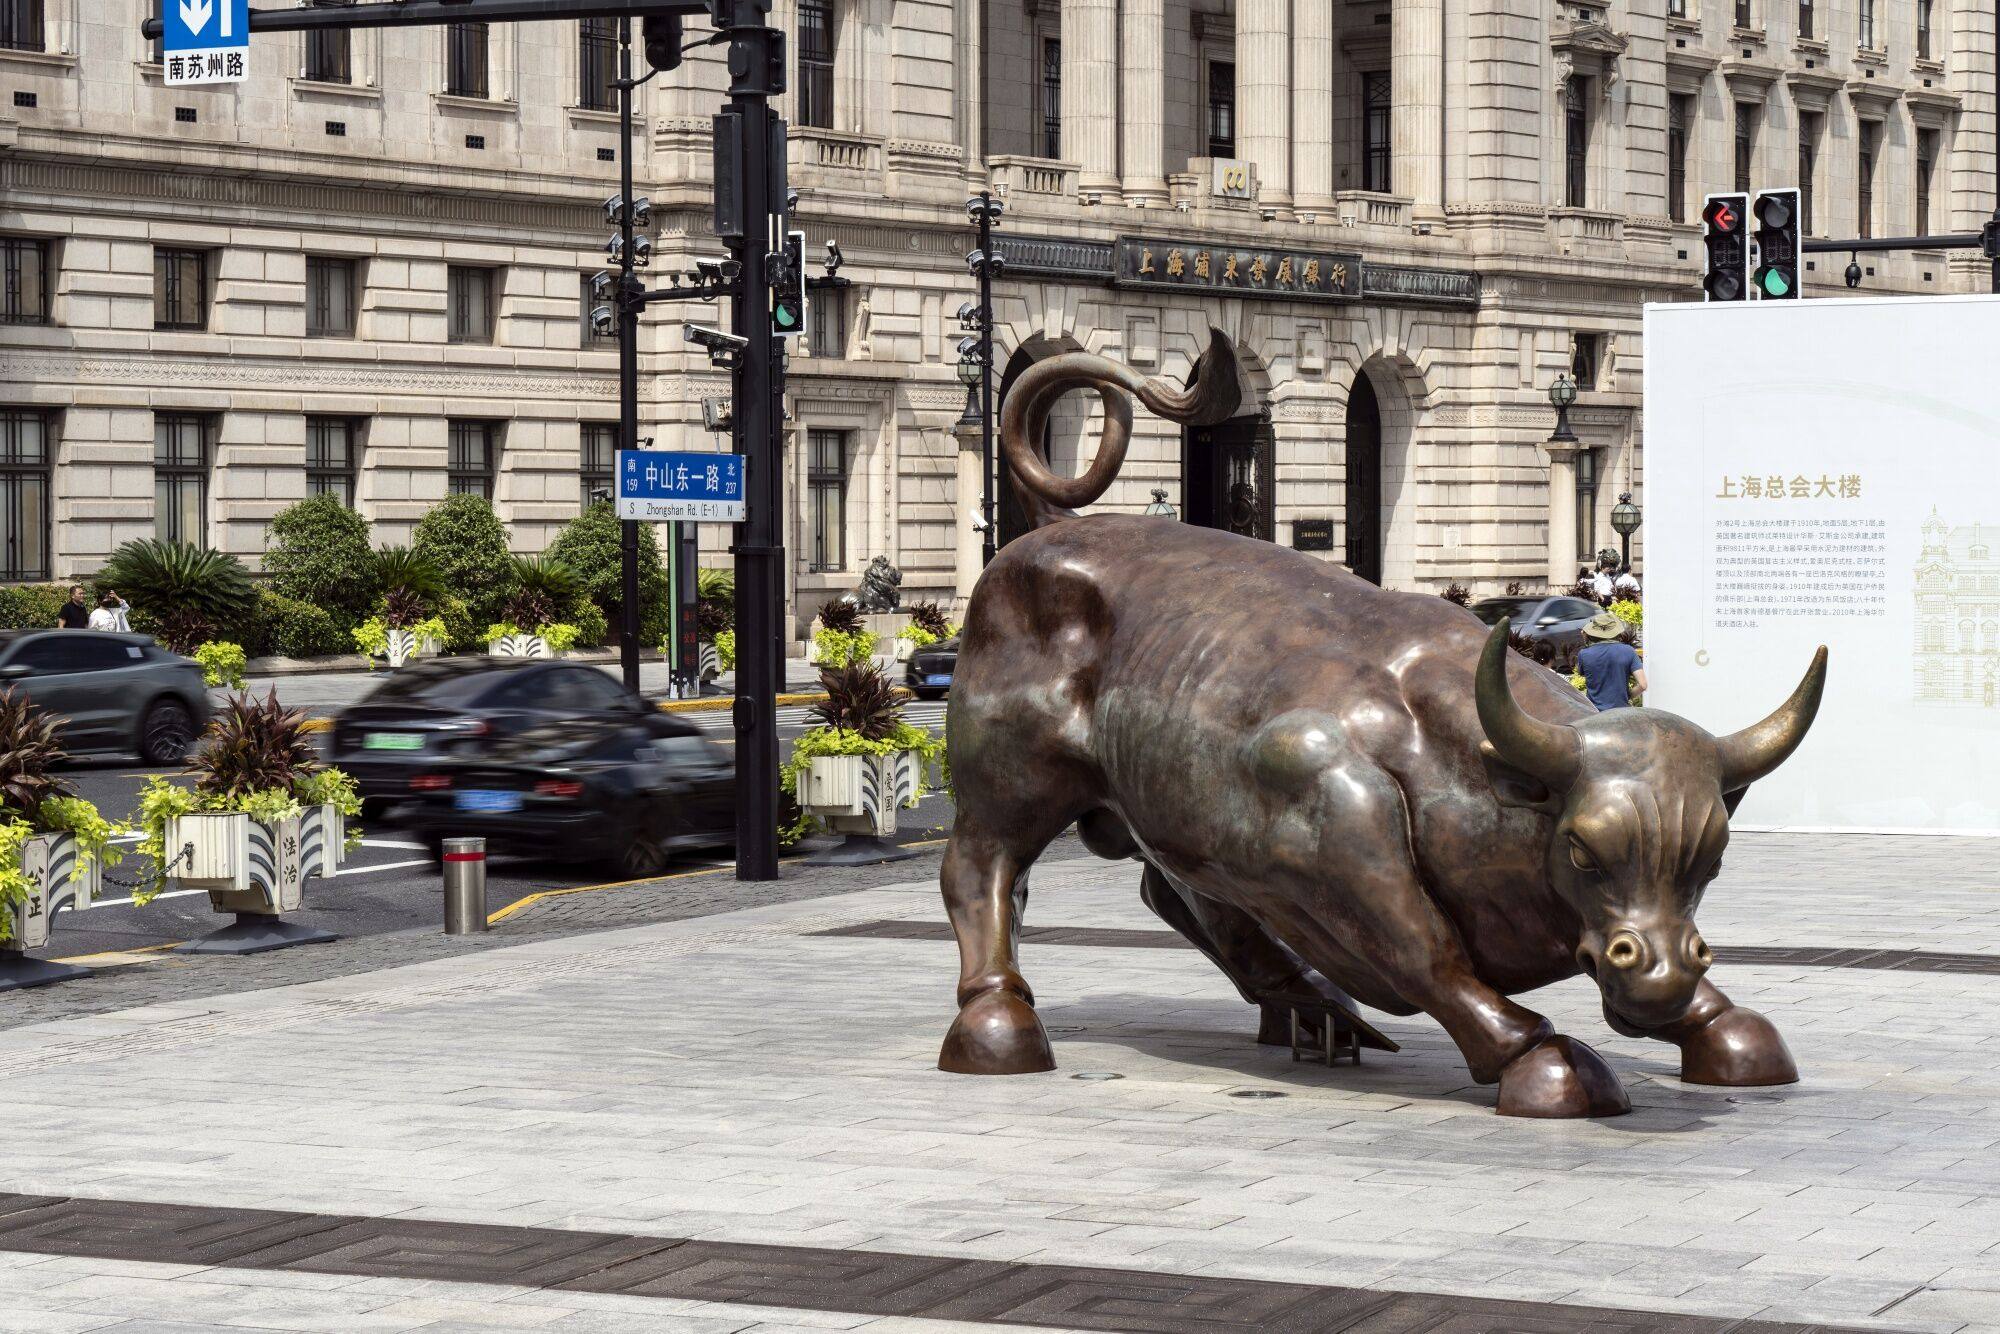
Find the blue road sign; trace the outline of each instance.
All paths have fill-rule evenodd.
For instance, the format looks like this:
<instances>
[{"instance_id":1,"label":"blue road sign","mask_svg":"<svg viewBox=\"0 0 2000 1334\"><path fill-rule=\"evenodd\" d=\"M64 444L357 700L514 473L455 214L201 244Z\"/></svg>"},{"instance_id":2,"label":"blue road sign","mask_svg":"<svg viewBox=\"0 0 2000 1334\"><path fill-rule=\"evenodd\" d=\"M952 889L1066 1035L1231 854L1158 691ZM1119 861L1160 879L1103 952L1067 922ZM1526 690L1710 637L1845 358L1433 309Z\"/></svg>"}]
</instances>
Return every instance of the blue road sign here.
<instances>
[{"instance_id":1,"label":"blue road sign","mask_svg":"<svg viewBox=\"0 0 2000 1334\"><path fill-rule=\"evenodd\" d=\"M617 454L617 506L620 519L667 521L741 522L746 518L745 457L734 453L685 453L644 450L620 450Z\"/></svg>"},{"instance_id":2,"label":"blue road sign","mask_svg":"<svg viewBox=\"0 0 2000 1334\"><path fill-rule=\"evenodd\" d=\"M162 52L166 84L176 85L243 81L248 73L249 27L249 0L165 0L161 7L163 23Z\"/></svg>"}]
</instances>

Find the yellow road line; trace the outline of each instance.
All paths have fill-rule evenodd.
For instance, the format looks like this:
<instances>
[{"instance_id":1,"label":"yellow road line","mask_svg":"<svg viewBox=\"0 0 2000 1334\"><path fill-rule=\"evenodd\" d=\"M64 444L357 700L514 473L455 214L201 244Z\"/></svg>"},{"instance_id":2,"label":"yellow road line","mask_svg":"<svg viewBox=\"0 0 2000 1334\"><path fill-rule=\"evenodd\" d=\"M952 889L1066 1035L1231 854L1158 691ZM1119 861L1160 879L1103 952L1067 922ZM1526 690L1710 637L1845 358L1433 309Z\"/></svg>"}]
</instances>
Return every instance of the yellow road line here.
<instances>
[{"instance_id":1,"label":"yellow road line","mask_svg":"<svg viewBox=\"0 0 2000 1334\"><path fill-rule=\"evenodd\" d=\"M57 959L53 962L75 965L88 965L98 967L115 967L154 961L149 956L177 948L182 942L174 941L157 945L131 948Z\"/></svg>"}]
</instances>

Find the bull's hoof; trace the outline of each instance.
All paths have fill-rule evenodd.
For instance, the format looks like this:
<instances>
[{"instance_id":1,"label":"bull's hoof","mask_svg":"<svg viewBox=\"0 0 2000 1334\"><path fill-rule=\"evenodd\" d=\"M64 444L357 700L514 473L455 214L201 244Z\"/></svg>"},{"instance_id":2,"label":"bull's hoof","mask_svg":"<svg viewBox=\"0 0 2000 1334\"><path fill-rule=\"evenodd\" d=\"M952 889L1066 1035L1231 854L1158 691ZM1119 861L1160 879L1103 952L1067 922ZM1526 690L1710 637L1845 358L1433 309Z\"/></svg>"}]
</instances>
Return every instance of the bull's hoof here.
<instances>
[{"instance_id":1,"label":"bull's hoof","mask_svg":"<svg viewBox=\"0 0 2000 1334\"><path fill-rule=\"evenodd\" d=\"M1052 1071L1056 1068L1046 1034L1033 1007L1009 990L993 990L976 996L964 1005L945 1038L937 1065L945 1072L976 1075L1009 1075Z\"/></svg>"},{"instance_id":2,"label":"bull's hoof","mask_svg":"<svg viewBox=\"0 0 2000 1334\"><path fill-rule=\"evenodd\" d=\"M1550 1036L1510 1063L1501 1074L1497 1109L1500 1115L1543 1118L1594 1118L1621 1115L1630 1111L1629 1099L1614 1072L1592 1048L1565 1035Z\"/></svg>"},{"instance_id":3,"label":"bull's hoof","mask_svg":"<svg viewBox=\"0 0 2000 1334\"><path fill-rule=\"evenodd\" d=\"M1790 1084L1799 1081L1798 1069L1786 1043L1770 1020L1754 1010L1731 1006L1677 1042L1682 1052L1681 1080L1686 1083L1731 1087L1757 1087Z\"/></svg>"}]
</instances>

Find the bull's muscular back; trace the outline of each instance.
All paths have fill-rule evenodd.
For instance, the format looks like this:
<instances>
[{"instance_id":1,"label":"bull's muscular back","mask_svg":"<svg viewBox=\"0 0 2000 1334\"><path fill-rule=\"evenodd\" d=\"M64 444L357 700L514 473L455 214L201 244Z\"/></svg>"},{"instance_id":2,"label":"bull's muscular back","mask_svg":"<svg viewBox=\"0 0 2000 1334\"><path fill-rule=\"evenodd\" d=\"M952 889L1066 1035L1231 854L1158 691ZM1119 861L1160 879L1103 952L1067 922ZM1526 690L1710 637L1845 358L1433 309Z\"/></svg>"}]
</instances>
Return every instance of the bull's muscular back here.
<instances>
[{"instance_id":1,"label":"bull's muscular back","mask_svg":"<svg viewBox=\"0 0 2000 1334\"><path fill-rule=\"evenodd\" d=\"M1100 806L1119 813L1148 858L1191 887L1233 901L1244 883L1337 891L1344 858L1370 855L1363 842L1387 837L1407 849L1422 885L1478 955L1507 961L1503 987L1533 986L1569 971L1568 950L1520 911L1523 896L1540 898L1547 823L1497 801L1480 759L1473 676L1487 628L1468 612L1435 596L1384 591L1334 566L1272 544L1155 518L1103 515L1060 522L1010 543L981 578L964 632L950 720L954 771L1023 810L1060 806L1068 819ZM1590 706L1547 671L1521 660L1512 669L1516 693L1528 710L1555 722L1590 715Z\"/></svg>"}]
</instances>

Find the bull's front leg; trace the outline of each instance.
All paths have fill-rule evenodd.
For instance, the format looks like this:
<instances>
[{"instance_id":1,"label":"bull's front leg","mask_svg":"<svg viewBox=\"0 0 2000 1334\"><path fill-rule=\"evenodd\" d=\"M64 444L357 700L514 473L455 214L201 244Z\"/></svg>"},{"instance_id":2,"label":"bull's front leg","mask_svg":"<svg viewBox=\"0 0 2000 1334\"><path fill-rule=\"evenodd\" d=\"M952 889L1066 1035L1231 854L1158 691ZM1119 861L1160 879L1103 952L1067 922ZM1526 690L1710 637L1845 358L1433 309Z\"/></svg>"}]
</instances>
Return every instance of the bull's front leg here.
<instances>
[{"instance_id":1,"label":"bull's front leg","mask_svg":"<svg viewBox=\"0 0 2000 1334\"><path fill-rule=\"evenodd\" d=\"M951 1073L997 1075L1043 1072L1056 1068L1046 1033L1034 1009L1034 995L1020 972L1016 955L1019 918L1026 898L1026 876L1031 857L1009 839L988 833L977 818L962 810L944 857L941 876L944 898L961 953L961 972L956 994L960 1010L943 1043L938 1068Z\"/></svg>"},{"instance_id":2,"label":"bull's front leg","mask_svg":"<svg viewBox=\"0 0 2000 1334\"><path fill-rule=\"evenodd\" d=\"M1782 1036L1768 1018L1756 1011L1735 1004L1715 986L1703 978L1686 1013L1671 1023L1653 1030L1635 1030L1607 1010L1607 1022L1628 1036L1643 1036L1677 1045L1682 1055L1681 1079L1688 1083L1729 1087L1760 1087L1796 1083L1799 1077L1796 1064Z\"/></svg>"}]
</instances>

